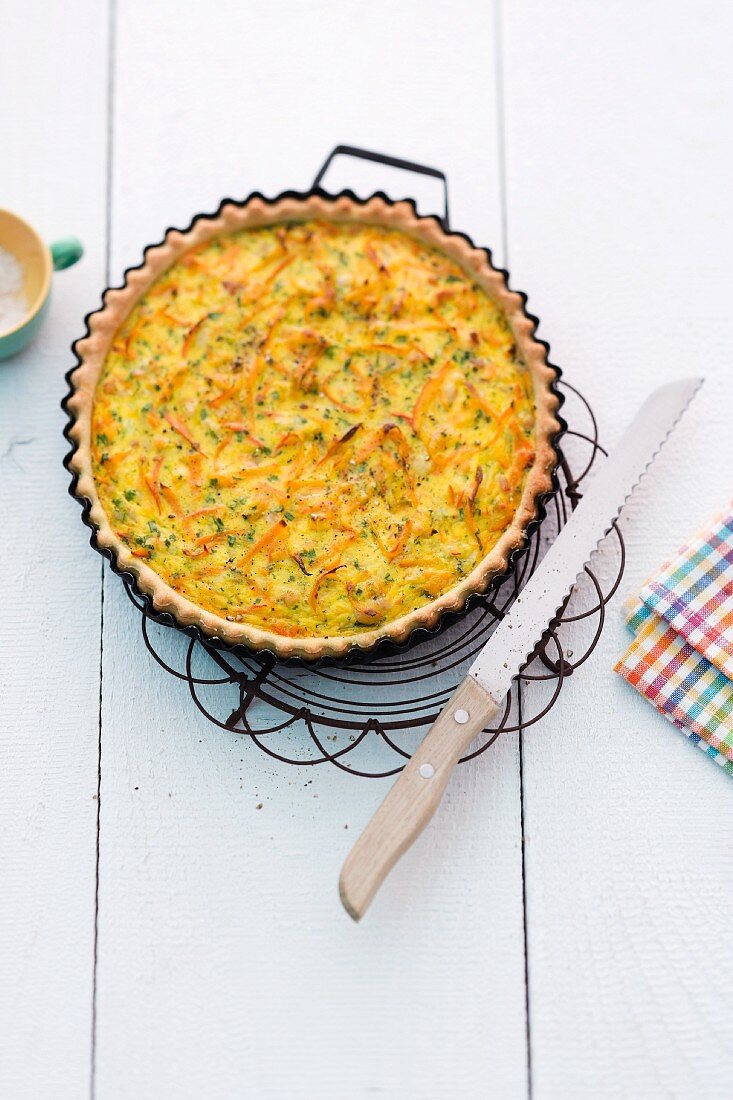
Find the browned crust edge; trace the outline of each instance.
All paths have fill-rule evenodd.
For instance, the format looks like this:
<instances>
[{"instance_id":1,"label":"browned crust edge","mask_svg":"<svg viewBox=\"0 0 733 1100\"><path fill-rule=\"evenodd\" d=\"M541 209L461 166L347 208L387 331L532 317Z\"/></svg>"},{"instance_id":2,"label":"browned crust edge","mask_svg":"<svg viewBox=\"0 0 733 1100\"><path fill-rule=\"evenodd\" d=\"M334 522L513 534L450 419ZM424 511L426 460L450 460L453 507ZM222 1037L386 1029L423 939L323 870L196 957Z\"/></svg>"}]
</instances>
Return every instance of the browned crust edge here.
<instances>
[{"instance_id":1,"label":"browned crust edge","mask_svg":"<svg viewBox=\"0 0 733 1100\"><path fill-rule=\"evenodd\" d=\"M75 496L89 504L89 522L95 527L98 548L112 555L118 569L131 574L156 611L170 614L181 626L198 628L206 635L230 645L244 645L255 650L268 650L281 659L343 658L353 650L370 651L384 640L403 645L414 629L434 630L445 612L461 612L472 594L485 592L493 579L507 570L512 553L524 544L529 524L538 517L541 497L551 490L557 458L554 441L562 426L556 415L560 401L552 387L558 372L548 364L545 345L535 339L535 321L526 313L523 296L509 289L504 273L493 267L485 251L475 247L464 237L444 230L436 218L419 217L411 203L405 201L392 203L376 195L364 203L344 195L333 198L315 195L268 200L256 195L243 204L226 202L214 216L197 218L188 231L169 230L162 243L147 250L141 267L129 271L123 287L106 290L102 307L88 317L88 334L74 344L79 363L69 376L71 393L65 405L73 421L66 434L75 447L67 466L76 478ZM357 634L331 637L289 638L242 623L234 623L202 608L179 594L143 561L135 557L114 532L99 499L92 471L91 418L96 383L115 333L145 290L184 252L218 234L285 221L307 220L312 218L367 223L403 231L441 250L454 260L500 304L507 316L520 354L533 376L536 410L536 454L512 523L489 553L460 583L437 599L378 628Z\"/></svg>"}]
</instances>

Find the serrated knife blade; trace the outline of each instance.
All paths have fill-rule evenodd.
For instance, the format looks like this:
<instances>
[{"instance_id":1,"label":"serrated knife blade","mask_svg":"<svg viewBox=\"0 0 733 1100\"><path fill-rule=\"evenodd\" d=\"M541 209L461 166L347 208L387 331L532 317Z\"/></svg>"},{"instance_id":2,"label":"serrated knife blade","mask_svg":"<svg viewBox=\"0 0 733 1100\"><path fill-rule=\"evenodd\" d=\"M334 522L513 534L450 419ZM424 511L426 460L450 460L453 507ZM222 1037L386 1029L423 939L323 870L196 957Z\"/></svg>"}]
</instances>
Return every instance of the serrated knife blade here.
<instances>
[{"instance_id":1,"label":"serrated knife blade","mask_svg":"<svg viewBox=\"0 0 733 1100\"><path fill-rule=\"evenodd\" d=\"M437 808L453 768L475 737L500 714L507 691L562 605L591 556L702 384L702 378L689 378L663 386L648 397L625 432L611 457L604 462L593 482L530 579L419 746L347 857L339 881L341 900L351 916L360 920L390 869L421 832Z\"/></svg>"},{"instance_id":2,"label":"serrated knife blade","mask_svg":"<svg viewBox=\"0 0 733 1100\"><path fill-rule=\"evenodd\" d=\"M631 494L652 463L703 382L703 378L689 378L667 384L652 392L640 408L611 455L603 464L589 488L530 579L469 670L469 674L498 701L502 699L563 603L601 541L608 532Z\"/></svg>"}]
</instances>

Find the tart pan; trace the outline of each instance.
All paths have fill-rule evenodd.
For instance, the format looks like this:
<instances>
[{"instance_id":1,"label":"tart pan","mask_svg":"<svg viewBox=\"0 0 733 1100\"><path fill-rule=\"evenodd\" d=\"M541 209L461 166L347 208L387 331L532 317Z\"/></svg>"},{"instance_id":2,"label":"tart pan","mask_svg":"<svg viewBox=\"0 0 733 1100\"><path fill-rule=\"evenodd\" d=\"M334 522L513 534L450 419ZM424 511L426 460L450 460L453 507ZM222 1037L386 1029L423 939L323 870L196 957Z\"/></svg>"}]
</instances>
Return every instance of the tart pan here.
<instances>
[{"instance_id":1,"label":"tart pan","mask_svg":"<svg viewBox=\"0 0 733 1100\"><path fill-rule=\"evenodd\" d=\"M225 199L213 215L197 214L186 230L169 229L160 243L145 248L141 265L127 269L122 286L105 290L101 308L86 316L86 333L71 346L77 363L66 375L69 391L61 404L69 418L64 433L72 448L63 463L72 476L70 491L82 506L82 520L91 530L90 544L107 559L151 617L168 625L175 625L210 646L245 650L287 661L326 662L367 659L421 641L461 614L508 573L544 514L544 502L553 489L557 458L556 441L566 426L557 413L563 398L556 388L561 371L548 363L548 345L535 337L537 319L527 312L525 294L509 290L507 272L494 266L489 249L477 248L468 235L448 229L447 183L439 170L349 146L338 146L328 157L308 191L286 191L270 199L256 191L241 201ZM173 590L140 559L133 558L113 532L97 496L91 470L90 433L91 406L97 378L116 329L151 283L189 248L221 233L251 226L317 218L338 221L355 221L400 229L445 252L477 280L504 309L522 356L536 378L542 379L537 406L540 429L536 453L514 521L496 545L462 582L430 603L371 631L343 637L287 638L207 612ZM413 199L393 200L380 191L363 200L348 189L332 195L319 185L326 170L336 154L347 154L440 178L445 186L445 217L420 217Z\"/></svg>"}]
</instances>

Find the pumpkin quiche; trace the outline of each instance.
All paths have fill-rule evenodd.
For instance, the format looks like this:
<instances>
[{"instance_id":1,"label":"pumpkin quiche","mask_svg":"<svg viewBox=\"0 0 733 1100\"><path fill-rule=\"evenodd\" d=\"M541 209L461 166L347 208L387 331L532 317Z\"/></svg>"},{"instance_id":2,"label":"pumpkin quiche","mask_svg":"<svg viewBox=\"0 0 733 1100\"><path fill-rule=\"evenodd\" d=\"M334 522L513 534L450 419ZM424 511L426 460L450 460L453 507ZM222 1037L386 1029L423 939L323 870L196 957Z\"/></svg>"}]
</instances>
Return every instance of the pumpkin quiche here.
<instances>
[{"instance_id":1,"label":"pumpkin quiche","mask_svg":"<svg viewBox=\"0 0 733 1100\"><path fill-rule=\"evenodd\" d=\"M403 641L416 626L434 626L443 610L456 610L505 568L552 483L558 400L551 387L555 377L522 304L482 252L404 203L314 197L224 205L216 218L198 219L187 233L171 232L90 320L89 335L79 342L70 400L77 494L89 500L98 541L160 609L229 643L270 649L280 656L341 656L354 647L368 649L384 638Z\"/></svg>"}]
</instances>

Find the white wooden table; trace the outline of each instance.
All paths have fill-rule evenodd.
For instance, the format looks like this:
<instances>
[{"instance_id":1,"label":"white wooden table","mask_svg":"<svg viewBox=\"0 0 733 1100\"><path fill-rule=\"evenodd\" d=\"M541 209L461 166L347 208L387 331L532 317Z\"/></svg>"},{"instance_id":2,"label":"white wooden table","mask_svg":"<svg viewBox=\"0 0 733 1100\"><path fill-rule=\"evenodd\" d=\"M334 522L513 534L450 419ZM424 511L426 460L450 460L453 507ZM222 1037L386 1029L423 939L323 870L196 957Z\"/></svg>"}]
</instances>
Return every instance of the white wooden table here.
<instances>
[{"instance_id":1,"label":"white wooden table","mask_svg":"<svg viewBox=\"0 0 733 1100\"><path fill-rule=\"evenodd\" d=\"M414 0L121 1L111 10L97 0L5 0L0 37L0 203L30 218L49 239L76 232L87 244L84 262L56 278L51 316L36 346L0 368L2 780L0 821L0 1094L9 1100L74 1098L326 1100L476 1098L728 1098L732 1092L731 781L614 676L610 668L626 642L619 600L731 495L733 396L730 325L733 248L731 6L724 0L433 2ZM623 517L630 562L600 646L542 725L502 740L456 777L430 833L406 856L360 927L343 915L335 889L340 862L388 786L324 769L281 768L239 737L209 728L181 689L150 661L120 583L90 550L61 465L63 377L83 316L151 240L229 195L308 186L317 165L336 142L351 142L444 167L450 175L453 223L489 245L529 296L557 361L593 402L610 444L649 387L675 375L703 372L707 388ZM420 185L382 173L370 183L404 193ZM334 188L353 180L345 170L328 178Z\"/></svg>"}]
</instances>

